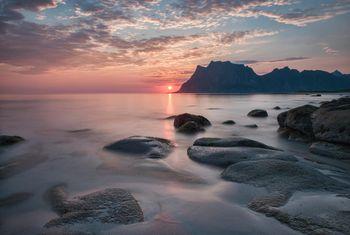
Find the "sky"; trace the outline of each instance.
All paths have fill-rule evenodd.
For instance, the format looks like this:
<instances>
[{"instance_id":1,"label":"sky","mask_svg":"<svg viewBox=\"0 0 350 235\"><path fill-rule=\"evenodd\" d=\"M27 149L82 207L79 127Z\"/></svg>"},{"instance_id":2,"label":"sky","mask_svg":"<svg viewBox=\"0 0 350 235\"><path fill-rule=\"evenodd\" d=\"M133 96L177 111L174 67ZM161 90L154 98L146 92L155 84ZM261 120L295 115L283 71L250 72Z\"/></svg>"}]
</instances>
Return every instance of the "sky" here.
<instances>
[{"instance_id":1,"label":"sky","mask_svg":"<svg viewBox=\"0 0 350 235\"><path fill-rule=\"evenodd\" d=\"M300 70L309 69L314 70L319 69L331 72L337 69L344 73L350 73L350 0L113 0L0 0L0 93L16 93L20 94L33 93L118 92L166 92L170 85L175 90L192 75L197 65L205 66L211 61L229 61L246 64L251 67L259 74L268 73L274 69L287 66Z\"/></svg>"}]
</instances>

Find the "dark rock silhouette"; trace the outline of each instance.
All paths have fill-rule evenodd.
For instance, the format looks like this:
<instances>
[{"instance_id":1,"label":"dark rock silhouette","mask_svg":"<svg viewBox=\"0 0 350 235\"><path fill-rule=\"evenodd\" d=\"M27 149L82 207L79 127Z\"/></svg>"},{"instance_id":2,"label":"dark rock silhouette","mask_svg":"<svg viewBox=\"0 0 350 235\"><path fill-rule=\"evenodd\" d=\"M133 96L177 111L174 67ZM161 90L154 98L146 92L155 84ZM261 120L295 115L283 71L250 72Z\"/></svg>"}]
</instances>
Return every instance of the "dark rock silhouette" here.
<instances>
[{"instance_id":1,"label":"dark rock silhouette","mask_svg":"<svg viewBox=\"0 0 350 235\"><path fill-rule=\"evenodd\" d=\"M198 132L205 131L205 129L200 125L193 121L189 121L179 127L177 130L178 132L188 134L193 134Z\"/></svg>"},{"instance_id":2,"label":"dark rock silhouette","mask_svg":"<svg viewBox=\"0 0 350 235\"><path fill-rule=\"evenodd\" d=\"M231 120L227 120L221 123L224 125L234 125L237 123L235 121Z\"/></svg>"},{"instance_id":3,"label":"dark rock silhouette","mask_svg":"<svg viewBox=\"0 0 350 235\"><path fill-rule=\"evenodd\" d=\"M263 75L258 75L249 67L242 64L235 64L228 61L224 62L218 61L212 61L207 67L197 66L196 70L189 80L182 84L181 89L177 92L184 93L270 93L284 93L301 92L324 91L337 91L350 89L350 75L345 75L336 71L332 73L319 70L305 70L301 72L297 70L287 67L280 69L275 69L270 73Z\"/></svg>"},{"instance_id":4,"label":"dark rock silhouette","mask_svg":"<svg viewBox=\"0 0 350 235\"><path fill-rule=\"evenodd\" d=\"M268 115L267 111L266 110L257 109L250 111L247 115L247 116L254 117L267 117Z\"/></svg>"},{"instance_id":5,"label":"dark rock silhouette","mask_svg":"<svg viewBox=\"0 0 350 235\"><path fill-rule=\"evenodd\" d=\"M174 120L174 127L177 128L181 127L181 126L187 122L191 121L195 122L199 125L203 127L212 125L211 124L210 121L204 117L200 115L195 115L187 113L182 114L178 115L177 115Z\"/></svg>"},{"instance_id":6,"label":"dark rock silhouette","mask_svg":"<svg viewBox=\"0 0 350 235\"><path fill-rule=\"evenodd\" d=\"M4 135L0 135L0 146L8 146L24 141L24 138L23 138L19 136L12 136Z\"/></svg>"}]
</instances>

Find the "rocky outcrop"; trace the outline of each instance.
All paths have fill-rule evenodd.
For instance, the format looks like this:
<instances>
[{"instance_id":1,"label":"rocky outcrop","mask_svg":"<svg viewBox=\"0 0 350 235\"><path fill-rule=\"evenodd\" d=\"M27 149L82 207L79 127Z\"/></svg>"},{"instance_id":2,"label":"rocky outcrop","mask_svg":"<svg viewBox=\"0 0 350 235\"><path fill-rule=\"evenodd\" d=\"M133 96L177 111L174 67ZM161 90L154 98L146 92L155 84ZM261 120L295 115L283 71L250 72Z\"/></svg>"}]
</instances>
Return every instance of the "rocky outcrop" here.
<instances>
[{"instance_id":1,"label":"rocky outcrop","mask_svg":"<svg viewBox=\"0 0 350 235\"><path fill-rule=\"evenodd\" d=\"M233 164L243 161L255 160L270 159L280 159L288 161L296 161L295 157L289 154L284 153L280 151L271 150L262 148L250 147L214 147L196 146L192 146L187 151L189 158L195 161L206 164L215 166L226 167Z\"/></svg>"},{"instance_id":2,"label":"rocky outcrop","mask_svg":"<svg viewBox=\"0 0 350 235\"><path fill-rule=\"evenodd\" d=\"M118 188L110 188L92 193L82 196L75 197L74 200L69 200L64 185L57 185L48 190L45 196L53 209L60 217L51 220L44 226L46 227L61 226L69 224L98 222L103 223L126 224L138 223L143 221L143 213L136 199L126 190Z\"/></svg>"},{"instance_id":3,"label":"rocky outcrop","mask_svg":"<svg viewBox=\"0 0 350 235\"><path fill-rule=\"evenodd\" d=\"M281 128L285 128L293 130L298 132L305 136L312 137L314 136L313 132L312 121L312 115L317 109L317 107L310 105L304 105L279 114L277 118L279 124Z\"/></svg>"},{"instance_id":4,"label":"rocky outcrop","mask_svg":"<svg viewBox=\"0 0 350 235\"><path fill-rule=\"evenodd\" d=\"M271 146L269 146L257 141L241 137L230 137L226 138L200 138L196 140L193 144L194 146L198 146L219 147L251 147L268 149L273 150L278 150L278 149Z\"/></svg>"},{"instance_id":5,"label":"rocky outcrop","mask_svg":"<svg viewBox=\"0 0 350 235\"><path fill-rule=\"evenodd\" d=\"M336 159L345 160L350 160L350 147L348 146L337 144L330 143L326 142L313 142L309 148L310 152L320 155Z\"/></svg>"},{"instance_id":6,"label":"rocky outcrop","mask_svg":"<svg viewBox=\"0 0 350 235\"><path fill-rule=\"evenodd\" d=\"M147 157L152 158L161 158L165 157L170 153L174 146L171 141L162 138L142 136L131 136L131 137L117 141L104 147L107 150L115 152L119 152L132 155L138 155Z\"/></svg>"},{"instance_id":7,"label":"rocky outcrop","mask_svg":"<svg viewBox=\"0 0 350 235\"><path fill-rule=\"evenodd\" d=\"M247 114L247 116L254 117L267 117L268 115L267 111L265 110L260 109L256 109L251 111Z\"/></svg>"},{"instance_id":8,"label":"rocky outcrop","mask_svg":"<svg viewBox=\"0 0 350 235\"><path fill-rule=\"evenodd\" d=\"M8 146L13 145L20 142L24 141L24 138L23 138L19 136L0 135L0 147L3 146Z\"/></svg>"},{"instance_id":9,"label":"rocky outcrop","mask_svg":"<svg viewBox=\"0 0 350 235\"><path fill-rule=\"evenodd\" d=\"M203 128L211 125L210 121L206 118L200 115L195 115L187 113L182 114L178 115L174 118L174 126L177 130L179 132L187 134L192 134L206 130Z\"/></svg>"},{"instance_id":10,"label":"rocky outcrop","mask_svg":"<svg viewBox=\"0 0 350 235\"><path fill-rule=\"evenodd\" d=\"M329 142L344 144L350 145L350 97L344 97L339 99L328 102L323 103L317 111L312 114L313 121L312 122L313 132L316 139Z\"/></svg>"}]
</instances>

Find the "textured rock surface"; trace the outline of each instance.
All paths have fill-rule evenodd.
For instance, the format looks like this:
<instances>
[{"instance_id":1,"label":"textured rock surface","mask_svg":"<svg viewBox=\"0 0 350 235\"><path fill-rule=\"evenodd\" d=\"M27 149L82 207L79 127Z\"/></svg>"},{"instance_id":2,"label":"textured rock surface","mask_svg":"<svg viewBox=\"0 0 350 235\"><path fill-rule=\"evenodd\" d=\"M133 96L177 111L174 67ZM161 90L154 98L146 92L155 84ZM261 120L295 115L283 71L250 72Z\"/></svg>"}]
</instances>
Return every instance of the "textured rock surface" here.
<instances>
[{"instance_id":1,"label":"textured rock surface","mask_svg":"<svg viewBox=\"0 0 350 235\"><path fill-rule=\"evenodd\" d=\"M350 144L350 97L344 97L339 99L328 102L323 103L318 110L313 113L313 131L317 139L330 142L345 144Z\"/></svg>"},{"instance_id":2,"label":"textured rock surface","mask_svg":"<svg viewBox=\"0 0 350 235\"><path fill-rule=\"evenodd\" d=\"M277 118L279 124L281 128L289 128L293 130L297 131L303 134L304 135L312 137L314 136L313 132L312 121L312 115L317 109L317 107L310 105L304 105L279 114Z\"/></svg>"},{"instance_id":3,"label":"textured rock surface","mask_svg":"<svg viewBox=\"0 0 350 235\"><path fill-rule=\"evenodd\" d=\"M136 155L141 155L146 156L152 158L161 158L167 156L171 151L174 146L169 140L164 139L155 137L139 136L131 136L131 137L117 141L104 147L107 150L119 152Z\"/></svg>"},{"instance_id":4,"label":"textured rock surface","mask_svg":"<svg viewBox=\"0 0 350 235\"><path fill-rule=\"evenodd\" d=\"M117 188L111 188L81 196L74 198L74 200L68 200L68 198L64 185L57 185L47 191L46 196L54 211L59 214L60 217L52 220L47 223L45 227L59 226L69 224L94 222L124 224L130 224L144 221L143 220L143 213L135 198L130 193L123 189Z\"/></svg>"},{"instance_id":5,"label":"textured rock surface","mask_svg":"<svg viewBox=\"0 0 350 235\"><path fill-rule=\"evenodd\" d=\"M7 146L11 145L24 141L24 138L23 138L19 136L12 136L4 135L0 135L0 147L3 146Z\"/></svg>"},{"instance_id":6,"label":"textured rock surface","mask_svg":"<svg viewBox=\"0 0 350 235\"><path fill-rule=\"evenodd\" d=\"M267 117L268 115L267 111L266 110L256 109L251 111L247 114L247 115L251 117Z\"/></svg>"},{"instance_id":7,"label":"textured rock surface","mask_svg":"<svg viewBox=\"0 0 350 235\"><path fill-rule=\"evenodd\" d=\"M316 142L311 144L310 149L309 147L310 152L320 155L333 158L336 159L346 160L350 160L350 147L337 144L330 143L326 142Z\"/></svg>"},{"instance_id":8,"label":"textured rock surface","mask_svg":"<svg viewBox=\"0 0 350 235\"><path fill-rule=\"evenodd\" d=\"M189 157L193 160L202 163L218 166L225 167L238 162L251 160L272 159L282 159L288 161L296 161L296 158L292 155L284 153L280 151L271 150L262 148L246 147L217 147L195 146L191 146L187 152Z\"/></svg>"},{"instance_id":9,"label":"textured rock surface","mask_svg":"<svg viewBox=\"0 0 350 235\"><path fill-rule=\"evenodd\" d=\"M201 146L222 147L250 147L263 148L268 149L277 150L276 148L269 146L257 141L241 137L230 137L228 138L201 138L196 140L193 145L196 146Z\"/></svg>"},{"instance_id":10,"label":"textured rock surface","mask_svg":"<svg viewBox=\"0 0 350 235\"><path fill-rule=\"evenodd\" d=\"M177 128L181 127L181 126L190 121L192 121L198 124L199 126L204 127L209 126L211 125L210 121L206 118L200 115L195 115L187 113L185 113L183 114L177 115L174 120L174 127Z\"/></svg>"},{"instance_id":11,"label":"textured rock surface","mask_svg":"<svg viewBox=\"0 0 350 235\"><path fill-rule=\"evenodd\" d=\"M192 134L206 130L201 126L199 125L195 122L193 121L189 121L179 127L177 130L178 132L188 134Z\"/></svg>"}]
</instances>

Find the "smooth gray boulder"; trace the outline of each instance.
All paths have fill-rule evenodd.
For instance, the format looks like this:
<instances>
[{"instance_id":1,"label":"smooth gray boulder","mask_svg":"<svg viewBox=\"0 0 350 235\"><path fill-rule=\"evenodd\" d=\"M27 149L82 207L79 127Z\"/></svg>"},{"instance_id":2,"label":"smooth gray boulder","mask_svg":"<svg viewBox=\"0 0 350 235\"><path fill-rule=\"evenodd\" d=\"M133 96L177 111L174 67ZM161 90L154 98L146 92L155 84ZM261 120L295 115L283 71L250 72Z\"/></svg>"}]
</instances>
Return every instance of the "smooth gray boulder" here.
<instances>
[{"instance_id":1,"label":"smooth gray boulder","mask_svg":"<svg viewBox=\"0 0 350 235\"><path fill-rule=\"evenodd\" d=\"M145 156L151 158L161 158L165 157L173 150L174 144L170 141L166 139L154 137L142 136L133 136L123 139L105 146L104 148L110 151L119 152L134 155L138 155Z\"/></svg>"},{"instance_id":2,"label":"smooth gray boulder","mask_svg":"<svg viewBox=\"0 0 350 235\"><path fill-rule=\"evenodd\" d=\"M200 146L221 147L252 147L269 149L274 150L278 150L278 149L271 146L269 146L257 141L241 137L237 137L219 138L210 138L206 137L204 138L200 138L196 140L193 144L195 146Z\"/></svg>"},{"instance_id":3,"label":"smooth gray boulder","mask_svg":"<svg viewBox=\"0 0 350 235\"><path fill-rule=\"evenodd\" d=\"M177 115L174 120L174 127L177 128L181 127L181 126L190 121L192 121L198 124L199 126L204 127L209 126L211 125L210 121L206 118L200 115L195 115L187 113L185 113L183 114Z\"/></svg>"},{"instance_id":4,"label":"smooth gray boulder","mask_svg":"<svg viewBox=\"0 0 350 235\"><path fill-rule=\"evenodd\" d=\"M282 159L288 161L298 161L293 155L288 154L278 151L268 149L251 147L218 147L196 146L191 146L187 151L189 158L195 161L206 164L217 166L224 167L243 161L253 160L270 159Z\"/></svg>"},{"instance_id":5,"label":"smooth gray boulder","mask_svg":"<svg viewBox=\"0 0 350 235\"><path fill-rule=\"evenodd\" d=\"M19 136L0 135L0 147L3 146L8 146L13 145L20 142L24 141L24 138L23 138Z\"/></svg>"},{"instance_id":6,"label":"smooth gray boulder","mask_svg":"<svg viewBox=\"0 0 350 235\"><path fill-rule=\"evenodd\" d=\"M312 119L312 115L318 108L314 106L310 105L304 105L279 114L277 118L279 124L281 128L286 128L294 130L299 132L303 135L310 137L314 137L313 130Z\"/></svg>"},{"instance_id":7,"label":"smooth gray boulder","mask_svg":"<svg viewBox=\"0 0 350 235\"><path fill-rule=\"evenodd\" d=\"M267 111L265 110L260 109L256 109L251 111L247 114L247 116L254 117L267 117L268 115Z\"/></svg>"},{"instance_id":8,"label":"smooth gray boulder","mask_svg":"<svg viewBox=\"0 0 350 235\"><path fill-rule=\"evenodd\" d=\"M224 125L234 125L237 123L235 121L231 120L227 120L221 123Z\"/></svg>"},{"instance_id":9,"label":"smooth gray boulder","mask_svg":"<svg viewBox=\"0 0 350 235\"><path fill-rule=\"evenodd\" d=\"M320 142L313 142L309 148L310 152L320 155L336 159L345 160L350 160L350 147L348 146L319 141Z\"/></svg>"},{"instance_id":10,"label":"smooth gray boulder","mask_svg":"<svg viewBox=\"0 0 350 235\"><path fill-rule=\"evenodd\" d=\"M314 134L316 139L329 142L344 144L350 144L350 97L344 97L339 99L328 102L323 103L317 111L312 114L313 123L312 125Z\"/></svg>"},{"instance_id":11,"label":"smooth gray boulder","mask_svg":"<svg viewBox=\"0 0 350 235\"><path fill-rule=\"evenodd\" d=\"M50 220L44 227L63 226L69 224L98 222L103 223L126 224L138 223L143 221L143 213L136 199L126 190L118 188L110 188L85 195L76 197L70 201L63 185L57 185L48 190L45 196L52 208L60 217Z\"/></svg>"},{"instance_id":12,"label":"smooth gray boulder","mask_svg":"<svg viewBox=\"0 0 350 235\"><path fill-rule=\"evenodd\" d=\"M205 131L205 129L201 126L196 123L197 122L192 121L188 121L177 129L178 132L188 134L194 134L198 132Z\"/></svg>"}]
</instances>

